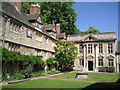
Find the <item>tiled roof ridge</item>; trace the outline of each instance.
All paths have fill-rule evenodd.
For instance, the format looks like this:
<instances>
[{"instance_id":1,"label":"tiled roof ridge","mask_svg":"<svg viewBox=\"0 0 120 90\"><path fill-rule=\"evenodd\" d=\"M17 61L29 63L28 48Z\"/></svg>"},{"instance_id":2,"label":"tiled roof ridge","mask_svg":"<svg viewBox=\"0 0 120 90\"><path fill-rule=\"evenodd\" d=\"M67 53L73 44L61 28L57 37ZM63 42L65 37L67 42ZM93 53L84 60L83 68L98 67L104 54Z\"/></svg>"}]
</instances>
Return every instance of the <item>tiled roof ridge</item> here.
<instances>
[{"instance_id":1,"label":"tiled roof ridge","mask_svg":"<svg viewBox=\"0 0 120 90\"><path fill-rule=\"evenodd\" d=\"M82 35L80 36L86 35L90 35L103 34L111 34L112 33L117 34L114 32L103 32L101 33L82 33L78 34L68 35L69 36L79 36Z\"/></svg>"}]
</instances>

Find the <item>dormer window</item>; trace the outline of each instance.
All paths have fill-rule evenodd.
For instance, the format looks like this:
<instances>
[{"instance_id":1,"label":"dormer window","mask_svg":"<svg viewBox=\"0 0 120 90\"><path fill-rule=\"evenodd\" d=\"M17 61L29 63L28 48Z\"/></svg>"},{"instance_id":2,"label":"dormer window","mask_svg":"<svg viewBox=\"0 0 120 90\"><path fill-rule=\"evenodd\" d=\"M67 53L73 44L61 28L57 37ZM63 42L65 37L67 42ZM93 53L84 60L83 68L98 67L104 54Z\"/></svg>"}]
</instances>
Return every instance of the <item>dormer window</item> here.
<instances>
[{"instance_id":1,"label":"dormer window","mask_svg":"<svg viewBox=\"0 0 120 90\"><path fill-rule=\"evenodd\" d=\"M39 22L35 22L35 26L38 28L41 28L41 24Z\"/></svg>"}]
</instances>

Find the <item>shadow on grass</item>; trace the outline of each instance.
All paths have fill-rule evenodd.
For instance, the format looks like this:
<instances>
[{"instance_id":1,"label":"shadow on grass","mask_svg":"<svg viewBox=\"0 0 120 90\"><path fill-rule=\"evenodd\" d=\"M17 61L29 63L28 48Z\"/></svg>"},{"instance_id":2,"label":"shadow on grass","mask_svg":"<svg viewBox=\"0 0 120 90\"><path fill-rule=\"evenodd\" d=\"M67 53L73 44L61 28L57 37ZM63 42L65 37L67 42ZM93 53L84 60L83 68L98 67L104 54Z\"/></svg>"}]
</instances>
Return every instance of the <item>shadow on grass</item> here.
<instances>
[{"instance_id":1,"label":"shadow on grass","mask_svg":"<svg viewBox=\"0 0 120 90\"><path fill-rule=\"evenodd\" d=\"M119 79L115 82L101 82L95 83L82 89L83 90L95 88L119 88L120 90L120 79Z\"/></svg>"}]
</instances>

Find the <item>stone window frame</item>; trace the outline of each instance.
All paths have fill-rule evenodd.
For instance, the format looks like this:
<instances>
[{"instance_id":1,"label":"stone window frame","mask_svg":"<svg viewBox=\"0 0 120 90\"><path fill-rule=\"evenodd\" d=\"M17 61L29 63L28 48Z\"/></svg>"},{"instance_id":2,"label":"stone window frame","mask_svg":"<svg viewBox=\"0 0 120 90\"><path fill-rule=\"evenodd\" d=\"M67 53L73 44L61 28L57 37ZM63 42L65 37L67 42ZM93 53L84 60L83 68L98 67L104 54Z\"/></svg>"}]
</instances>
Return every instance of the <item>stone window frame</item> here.
<instances>
[{"instance_id":1,"label":"stone window frame","mask_svg":"<svg viewBox=\"0 0 120 90\"><path fill-rule=\"evenodd\" d=\"M99 53L103 53L103 44L99 44Z\"/></svg>"},{"instance_id":2,"label":"stone window frame","mask_svg":"<svg viewBox=\"0 0 120 90\"><path fill-rule=\"evenodd\" d=\"M40 28L40 30L42 26L37 20L35 23L35 27Z\"/></svg>"},{"instance_id":3,"label":"stone window frame","mask_svg":"<svg viewBox=\"0 0 120 90\"><path fill-rule=\"evenodd\" d=\"M108 53L113 53L113 43L108 43Z\"/></svg>"},{"instance_id":4,"label":"stone window frame","mask_svg":"<svg viewBox=\"0 0 120 90\"><path fill-rule=\"evenodd\" d=\"M108 62L108 66L114 66L114 56L111 55L107 57Z\"/></svg>"},{"instance_id":5,"label":"stone window frame","mask_svg":"<svg viewBox=\"0 0 120 90\"><path fill-rule=\"evenodd\" d=\"M19 33L20 32L19 28L20 30L20 26L19 25L14 23L15 22L10 21L10 25L9 29L10 31L15 33Z\"/></svg>"},{"instance_id":6,"label":"stone window frame","mask_svg":"<svg viewBox=\"0 0 120 90\"><path fill-rule=\"evenodd\" d=\"M93 53L93 45L92 44L88 44L88 53Z\"/></svg>"},{"instance_id":7,"label":"stone window frame","mask_svg":"<svg viewBox=\"0 0 120 90\"><path fill-rule=\"evenodd\" d=\"M84 59L80 58L79 60L79 64L80 66L84 66Z\"/></svg>"},{"instance_id":8,"label":"stone window frame","mask_svg":"<svg viewBox=\"0 0 120 90\"><path fill-rule=\"evenodd\" d=\"M9 43L8 48L9 51L15 52L19 52L20 49L20 45L13 43Z\"/></svg>"},{"instance_id":9,"label":"stone window frame","mask_svg":"<svg viewBox=\"0 0 120 90\"><path fill-rule=\"evenodd\" d=\"M114 59L108 59L108 66L114 66Z\"/></svg>"},{"instance_id":10,"label":"stone window frame","mask_svg":"<svg viewBox=\"0 0 120 90\"><path fill-rule=\"evenodd\" d=\"M99 55L98 58L98 65L99 67L104 66L104 57L101 55Z\"/></svg>"},{"instance_id":11,"label":"stone window frame","mask_svg":"<svg viewBox=\"0 0 120 90\"><path fill-rule=\"evenodd\" d=\"M98 59L98 66L103 66L104 65L103 62L103 58L99 58L101 59Z\"/></svg>"},{"instance_id":12,"label":"stone window frame","mask_svg":"<svg viewBox=\"0 0 120 90\"><path fill-rule=\"evenodd\" d=\"M79 53L83 53L83 45L81 43L79 46Z\"/></svg>"}]
</instances>

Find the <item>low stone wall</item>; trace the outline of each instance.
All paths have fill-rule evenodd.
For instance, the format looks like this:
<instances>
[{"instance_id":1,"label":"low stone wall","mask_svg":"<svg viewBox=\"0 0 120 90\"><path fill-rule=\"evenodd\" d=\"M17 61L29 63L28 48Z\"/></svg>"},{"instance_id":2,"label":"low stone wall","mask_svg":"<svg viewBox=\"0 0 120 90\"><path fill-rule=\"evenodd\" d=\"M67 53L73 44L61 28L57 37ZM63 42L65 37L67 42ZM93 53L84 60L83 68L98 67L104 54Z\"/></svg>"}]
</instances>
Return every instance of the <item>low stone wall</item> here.
<instances>
[{"instance_id":1,"label":"low stone wall","mask_svg":"<svg viewBox=\"0 0 120 90\"><path fill-rule=\"evenodd\" d=\"M88 74L83 72L76 72L76 77L74 78L84 79L88 78Z\"/></svg>"}]
</instances>

